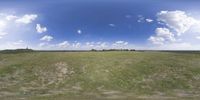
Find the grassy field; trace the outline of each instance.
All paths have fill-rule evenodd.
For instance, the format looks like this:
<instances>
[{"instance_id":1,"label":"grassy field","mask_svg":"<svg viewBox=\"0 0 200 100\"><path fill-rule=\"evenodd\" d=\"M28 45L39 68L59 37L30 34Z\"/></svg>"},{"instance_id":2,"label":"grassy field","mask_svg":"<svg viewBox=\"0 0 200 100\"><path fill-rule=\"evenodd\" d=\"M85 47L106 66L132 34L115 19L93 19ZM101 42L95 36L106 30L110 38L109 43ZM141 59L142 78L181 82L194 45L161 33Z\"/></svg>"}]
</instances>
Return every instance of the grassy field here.
<instances>
[{"instance_id":1,"label":"grassy field","mask_svg":"<svg viewBox=\"0 0 200 100\"><path fill-rule=\"evenodd\" d=\"M124 52L119 52L40 52L18 53L0 53L0 100L200 100L200 53L184 52L181 53L177 52Z\"/></svg>"}]
</instances>

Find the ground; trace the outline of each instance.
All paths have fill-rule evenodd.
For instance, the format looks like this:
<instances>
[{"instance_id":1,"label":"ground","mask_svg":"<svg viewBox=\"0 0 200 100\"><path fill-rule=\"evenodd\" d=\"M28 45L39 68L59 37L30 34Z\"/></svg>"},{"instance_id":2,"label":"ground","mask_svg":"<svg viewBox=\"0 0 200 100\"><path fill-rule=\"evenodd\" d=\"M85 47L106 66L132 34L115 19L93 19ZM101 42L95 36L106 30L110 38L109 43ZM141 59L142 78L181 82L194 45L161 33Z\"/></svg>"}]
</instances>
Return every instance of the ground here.
<instances>
[{"instance_id":1,"label":"ground","mask_svg":"<svg viewBox=\"0 0 200 100\"><path fill-rule=\"evenodd\" d=\"M0 53L0 100L72 100L200 100L200 52L153 52L119 51L117 52L35 52L19 53L21 52L13 53Z\"/></svg>"}]
</instances>

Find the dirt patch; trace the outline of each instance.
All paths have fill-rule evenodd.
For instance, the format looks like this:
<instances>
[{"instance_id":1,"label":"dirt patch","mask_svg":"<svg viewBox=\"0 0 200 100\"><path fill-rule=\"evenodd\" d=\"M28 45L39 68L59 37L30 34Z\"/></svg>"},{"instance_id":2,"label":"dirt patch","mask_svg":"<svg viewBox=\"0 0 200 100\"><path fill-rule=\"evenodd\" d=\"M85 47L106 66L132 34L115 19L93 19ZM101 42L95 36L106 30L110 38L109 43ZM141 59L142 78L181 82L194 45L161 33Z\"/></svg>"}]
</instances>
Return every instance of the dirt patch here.
<instances>
[{"instance_id":1,"label":"dirt patch","mask_svg":"<svg viewBox=\"0 0 200 100\"><path fill-rule=\"evenodd\" d=\"M16 93L4 91L1 91L0 93L0 97L7 96L13 96L18 95Z\"/></svg>"},{"instance_id":2,"label":"dirt patch","mask_svg":"<svg viewBox=\"0 0 200 100\"><path fill-rule=\"evenodd\" d=\"M63 62L59 62L55 64L46 69L42 69L38 71L36 71L35 75L39 77L38 78L41 82L43 86L52 85L50 84L55 84L57 85L64 82L67 79L75 73L73 69L74 68L69 67L67 63Z\"/></svg>"},{"instance_id":3,"label":"dirt patch","mask_svg":"<svg viewBox=\"0 0 200 100\"><path fill-rule=\"evenodd\" d=\"M60 62L55 64L56 69L56 73L55 74L58 80L58 82L61 82L70 75L71 75L75 73L72 68L70 69L68 65L66 63Z\"/></svg>"}]
</instances>

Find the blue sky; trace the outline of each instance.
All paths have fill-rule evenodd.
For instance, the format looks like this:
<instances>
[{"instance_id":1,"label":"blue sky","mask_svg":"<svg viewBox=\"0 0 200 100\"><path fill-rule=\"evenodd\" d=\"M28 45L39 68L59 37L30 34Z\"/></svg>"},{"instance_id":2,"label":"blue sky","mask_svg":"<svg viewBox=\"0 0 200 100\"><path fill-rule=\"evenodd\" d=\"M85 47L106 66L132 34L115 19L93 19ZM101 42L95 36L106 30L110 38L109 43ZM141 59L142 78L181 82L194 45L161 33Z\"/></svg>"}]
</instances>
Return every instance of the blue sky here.
<instances>
[{"instance_id":1,"label":"blue sky","mask_svg":"<svg viewBox=\"0 0 200 100\"><path fill-rule=\"evenodd\" d=\"M200 43L200 14L199 10L200 1L196 0L124 0L27 0L0 0L0 49L12 49L29 47L35 49L74 49L93 49L91 48L100 49L120 48L137 49L150 49L181 50L191 49L192 50L199 50L200 48L199 41Z\"/></svg>"}]
</instances>

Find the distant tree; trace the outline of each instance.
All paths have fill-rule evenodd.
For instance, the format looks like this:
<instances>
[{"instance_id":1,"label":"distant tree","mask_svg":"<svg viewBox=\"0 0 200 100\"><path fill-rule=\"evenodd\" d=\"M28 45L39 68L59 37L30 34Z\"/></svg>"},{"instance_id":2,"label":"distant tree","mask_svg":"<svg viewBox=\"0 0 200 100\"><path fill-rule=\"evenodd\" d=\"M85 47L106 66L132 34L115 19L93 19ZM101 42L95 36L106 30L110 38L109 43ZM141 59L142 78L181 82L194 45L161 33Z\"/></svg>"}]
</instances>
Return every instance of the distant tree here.
<instances>
[{"instance_id":1,"label":"distant tree","mask_svg":"<svg viewBox=\"0 0 200 100\"><path fill-rule=\"evenodd\" d=\"M98 51L95 49L91 49L91 51Z\"/></svg>"},{"instance_id":2,"label":"distant tree","mask_svg":"<svg viewBox=\"0 0 200 100\"><path fill-rule=\"evenodd\" d=\"M131 49L130 51L135 51L135 49Z\"/></svg>"}]
</instances>

